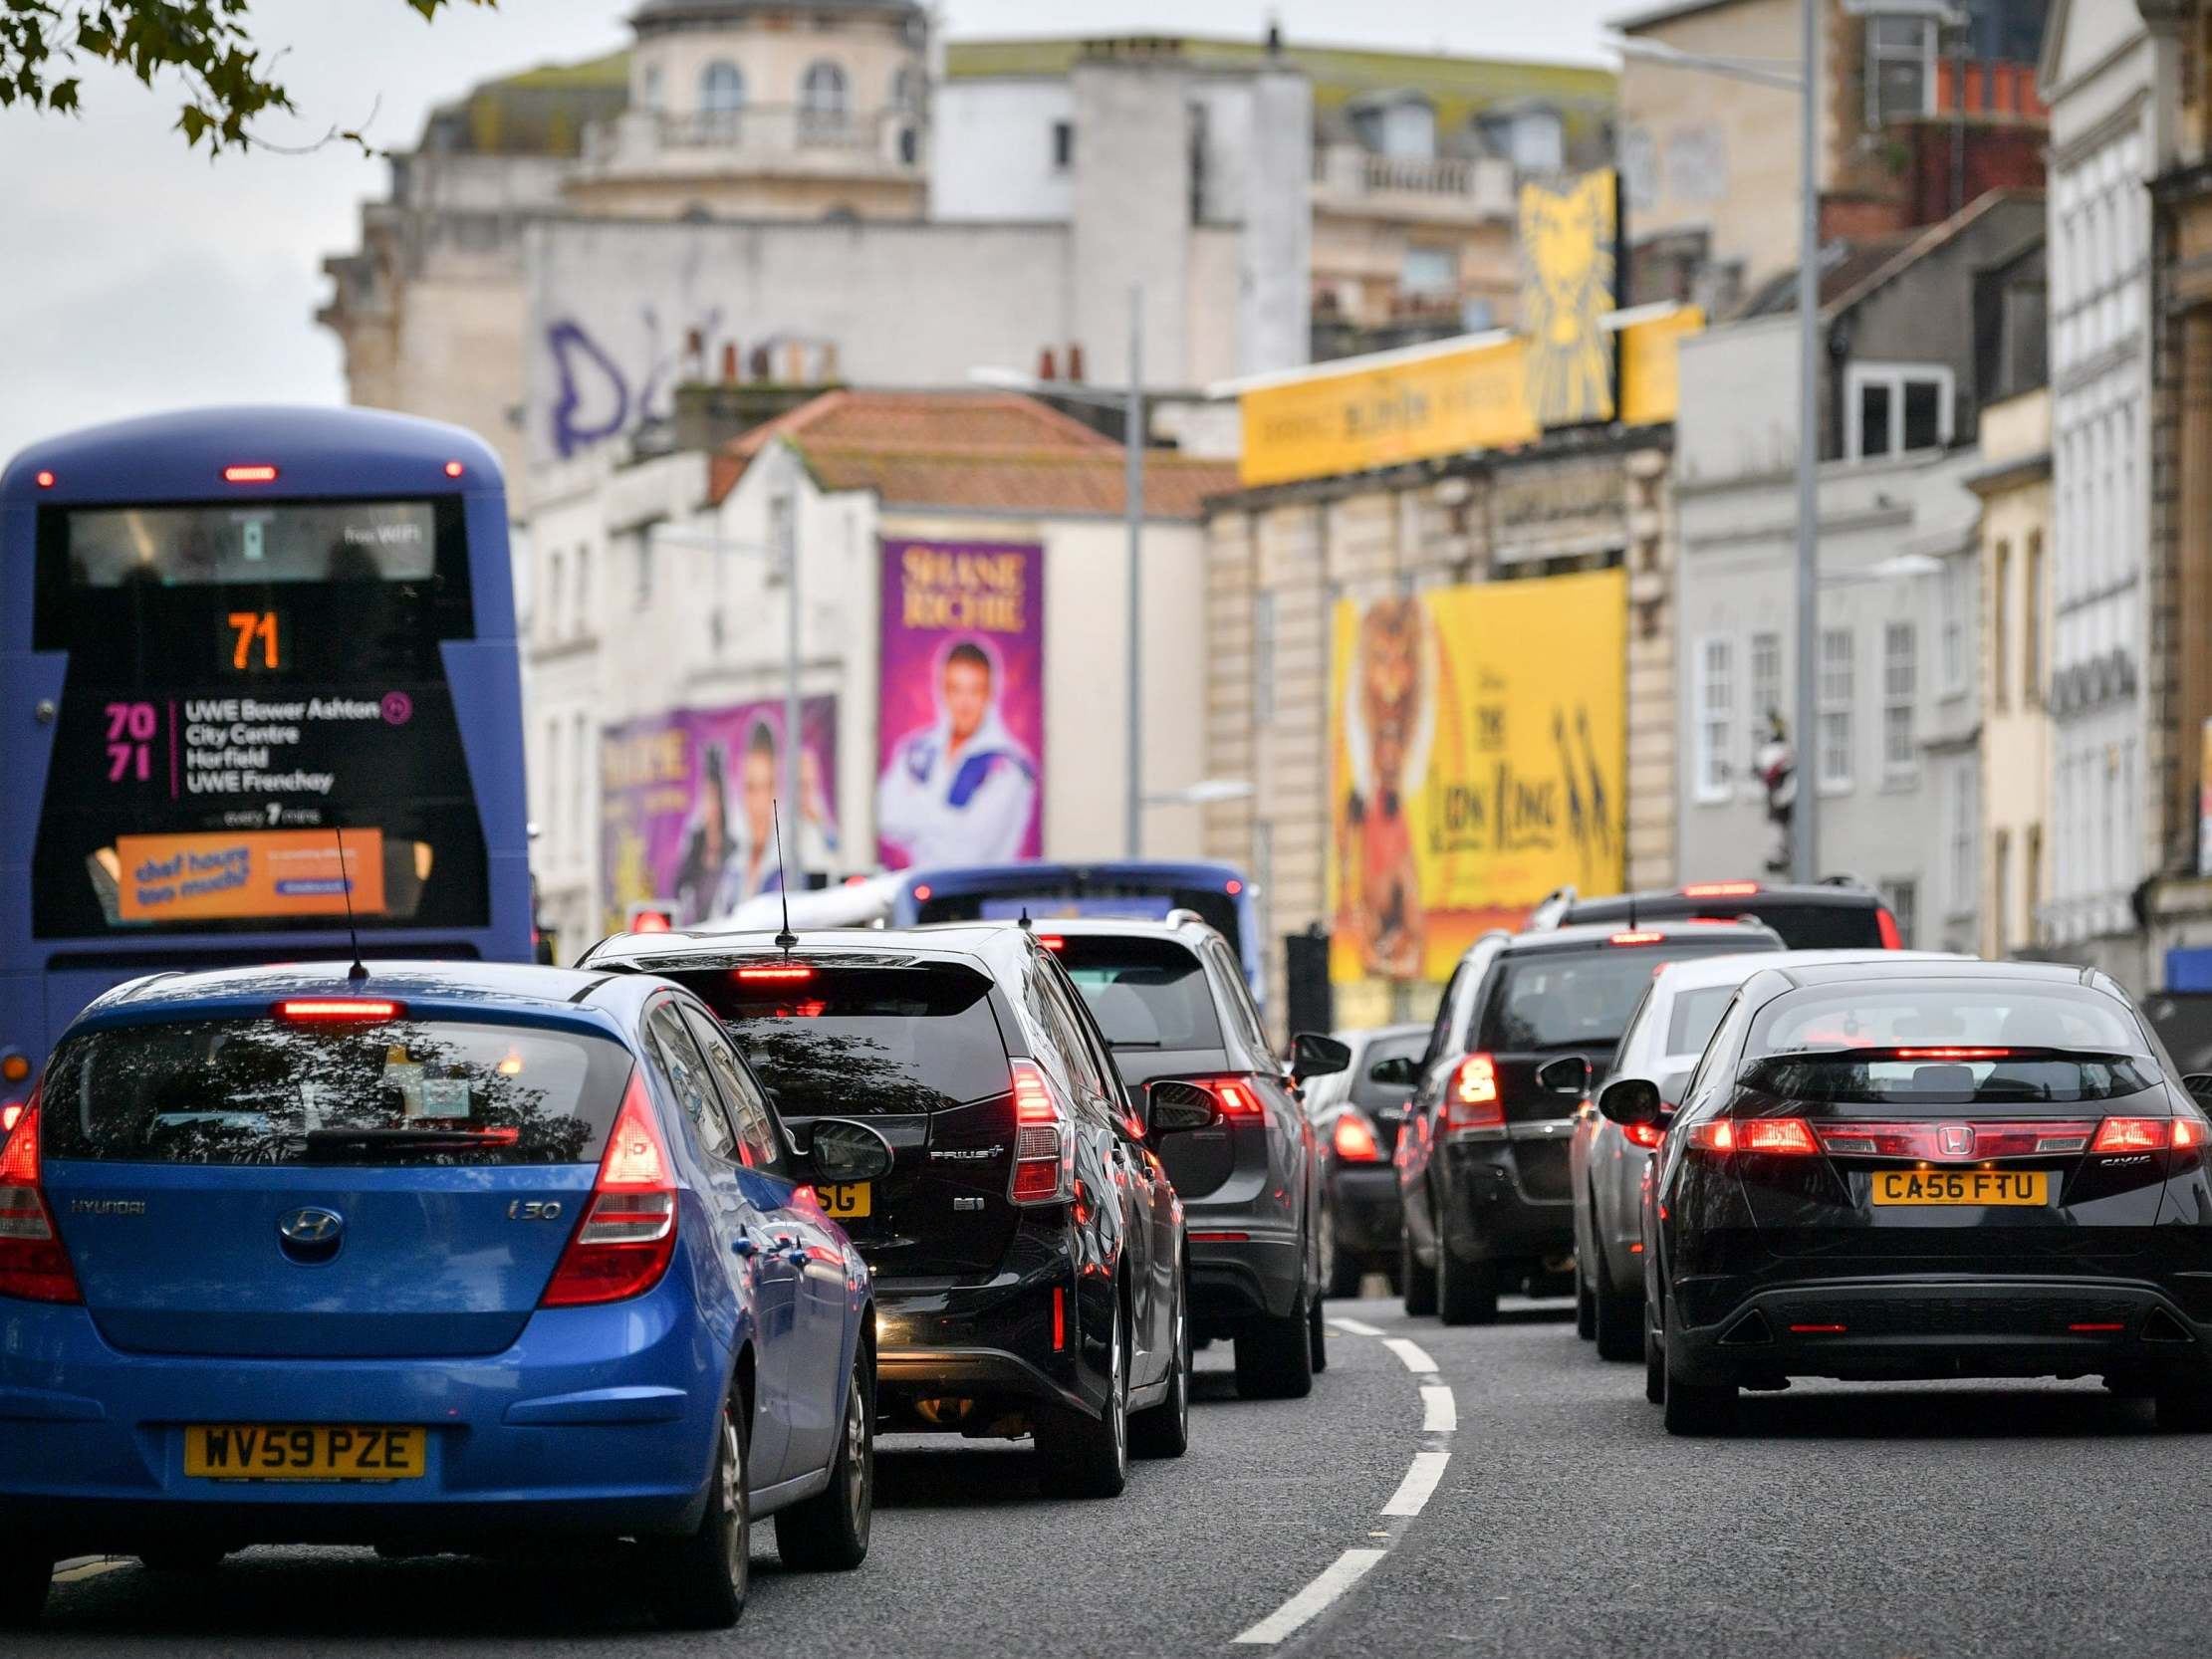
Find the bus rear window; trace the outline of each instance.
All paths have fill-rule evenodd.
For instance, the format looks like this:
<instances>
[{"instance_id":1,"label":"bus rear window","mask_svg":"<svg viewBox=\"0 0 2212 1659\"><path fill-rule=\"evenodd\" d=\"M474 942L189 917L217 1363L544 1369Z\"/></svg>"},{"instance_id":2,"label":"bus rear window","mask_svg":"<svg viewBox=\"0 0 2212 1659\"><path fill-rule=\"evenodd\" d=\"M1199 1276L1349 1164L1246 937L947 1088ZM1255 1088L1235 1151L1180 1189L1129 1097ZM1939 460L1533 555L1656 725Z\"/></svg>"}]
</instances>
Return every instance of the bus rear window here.
<instances>
[{"instance_id":1,"label":"bus rear window","mask_svg":"<svg viewBox=\"0 0 2212 1659\"><path fill-rule=\"evenodd\" d=\"M111 589L139 584L166 586L426 580L435 570L435 521L428 502L284 503L242 501L236 504L79 509L68 514L68 577L75 589Z\"/></svg>"},{"instance_id":2,"label":"bus rear window","mask_svg":"<svg viewBox=\"0 0 2212 1659\"><path fill-rule=\"evenodd\" d=\"M632 1064L627 1053L610 1040L549 1028L406 1019L364 1026L226 1018L92 1031L71 1039L56 1056L40 1086L44 1152L52 1159L206 1165L538 1165L592 1162L601 1155Z\"/></svg>"}]
</instances>

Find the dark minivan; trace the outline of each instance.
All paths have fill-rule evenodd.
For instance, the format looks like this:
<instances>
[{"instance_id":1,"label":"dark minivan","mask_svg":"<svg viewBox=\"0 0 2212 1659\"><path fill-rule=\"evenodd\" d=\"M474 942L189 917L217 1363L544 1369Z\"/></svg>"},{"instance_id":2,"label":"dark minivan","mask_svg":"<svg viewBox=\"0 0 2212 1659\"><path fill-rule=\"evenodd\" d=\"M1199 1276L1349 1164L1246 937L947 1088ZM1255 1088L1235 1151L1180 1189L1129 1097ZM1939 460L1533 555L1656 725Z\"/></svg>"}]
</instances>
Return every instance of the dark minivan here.
<instances>
[{"instance_id":1,"label":"dark minivan","mask_svg":"<svg viewBox=\"0 0 2212 1659\"><path fill-rule=\"evenodd\" d=\"M1007 923L786 936L787 949L758 934L622 935L595 947L580 966L649 972L690 989L722 1020L796 1134L819 1117L857 1118L882 1133L895 1153L891 1173L873 1182L821 1186L821 1203L869 1261L877 1290L879 1409L885 1429L954 1431L971 1437L1035 1437L1048 1487L1071 1495L1113 1496L1125 1485L1128 1454L1179 1456L1186 1442L1190 1338L1182 1210L1158 1152L1163 1138L1218 1125L1221 1105L1213 1091L1181 1081L1126 1088L1083 999L1029 931Z\"/></svg>"},{"instance_id":2,"label":"dark minivan","mask_svg":"<svg viewBox=\"0 0 2212 1659\"><path fill-rule=\"evenodd\" d=\"M1756 924L1699 920L1636 927L1581 926L1478 938L1446 987L1398 1148L1403 1300L1408 1313L1436 1312L1451 1324L1494 1322L1501 1293L1527 1288L1534 1294L1570 1292L1575 1234L1570 1154L1577 1113L1589 1099L1652 977L1664 963L1689 957L1782 949L1776 933Z\"/></svg>"}]
</instances>

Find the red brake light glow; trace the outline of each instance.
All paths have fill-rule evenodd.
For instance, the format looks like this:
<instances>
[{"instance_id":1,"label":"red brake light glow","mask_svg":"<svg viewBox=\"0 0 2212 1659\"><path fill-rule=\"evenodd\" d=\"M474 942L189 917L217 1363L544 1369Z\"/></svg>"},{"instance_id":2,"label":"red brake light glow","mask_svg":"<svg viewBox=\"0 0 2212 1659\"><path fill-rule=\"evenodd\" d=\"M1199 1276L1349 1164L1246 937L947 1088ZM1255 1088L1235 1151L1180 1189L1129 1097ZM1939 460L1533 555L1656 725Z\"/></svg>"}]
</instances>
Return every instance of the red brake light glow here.
<instances>
[{"instance_id":1,"label":"red brake light glow","mask_svg":"<svg viewBox=\"0 0 2212 1659\"><path fill-rule=\"evenodd\" d=\"M1066 1288L1061 1286L1055 1286L1053 1294L1053 1348L1055 1352L1065 1351L1067 1339L1066 1303Z\"/></svg>"},{"instance_id":2,"label":"red brake light glow","mask_svg":"<svg viewBox=\"0 0 2212 1659\"><path fill-rule=\"evenodd\" d=\"M1242 881L1233 877L1227 880L1225 884L1225 892L1230 896L1240 895L1243 890L1244 886Z\"/></svg>"},{"instance_id":3,"label":"red brake light glow","mask_svg":"<svg viewBox=\"0 0 2212 1659\"><path fill-rule=\"evenodd\" d=\"M1211 1088L1220 1099L1223 1116L1227 1118L1256 1118L1263 1115L1263 1109L1245 1081L1237 1078L1210 1080L1204 1085Z\"/></svg>"},{"instance_id":4,"label":"red brake light glow","mask_svg":"<svg viewBox=\"0 0 2212 1659\"><path fill-rule=\"evenodd\" d=\"M1446 1132L1457 1130L1503 1125L1505 1116L1494 1058L1484 1052L1465 1056L1455 1069L1445 1093L1443 1126Z\"/></svg>"},{"instance_id":5,"label":"red brake light glow","mask_svg":"<svg viewBox=\"0 0 2212 1659\"><path fill-rule=\"evenodd\" d=\"M1646 1150L1657 1149L1663 1138L1664 1130L1656 1124L1636 1123L1624 1126L1622 1133L1630 1143Z\"/></svg>"},{"instance_id":6,"label":"red brake light glow","mask_svg":"<svg viewBox=\"0 0 2212 1659\"><path fill-rule=\"evenodd\" d=\"M2111 1117L2102 1121L2090 1146L2091 1153L2100 1154L2127 1153L2163 1150L2168 1147L2176 1123L2187 1120L2159 1118Z\"/></svg>"},{"instance_id":7,"label":"red brake light glow","mask_svg":"<svg viewBox=\"0 0 2212 1659\"><path fill-rule=\"evenodd\" d=\"M1899 1061L1962 1061L2007 1059L2013 1052L2007 1048L1907 1048L1894 1050L1894 1058Z\"/></svg>"},{"instance_id":8,"label":"red brake light glow","mask_svg":"<svg viewBox=\"0 0 2212 1659\"><path fill-rule=\"evenodd\" d=\"M1018 1206L1069 1202L1075 1197L1073 1129L1069 1115L1061 1108L1049 1078L1035 1061L1017 1058L1010 1063L1017 1123L1015 1162L1009 1199Z\"/></svg>"},{"instance_id":9,"label":"red brake light glow","mask_svg":"<svg viewBox=\"0 0 2212 1659\"><path fill-rule=\"evenodd\" d=\"M1735 1146L1734 1122L1727 1118L1703 1121L1692 1125L1688 1132L1689 1144L1697 1149L1718 1154L1728 1154Z\"/></svg>"},{"instance_id":10,"label":"red brake light glow","mask_svg":"<svg viewBox=\"0 0 2212 1659\"><path fill-rule=\"evenodd\" d=\"M56 1234L41 1185L39 1134L40 1114L36 1098L17 1118L0 1153L0 1296L53 1304L77 1304L83 1299L66 1250Z\"/></svg>"},{"instance_id":11,"label":"red brake light glow","mask_svg":"<svg viewBox=\"0 0 2212 1659\"><path fill-rule=\"evenodd\" d=\"M1037 942L1048 951L1058 952L1066 949L1066 939L1060 936L1040 935Z\"/></svg>"},{"instance_id":12,"label":"red brake light glow","mask_svg":"<svg viewBox=\"0 0 2212 1659\"><path fill-rule=\"evenodd\" d=\"M667 1153L653 1116L641 1073L633 1071L605 1151L590 1204L566 1248L540 1303L547 1307L595 1304L626 1300L649 1291L661 1280L674 1254L676 1203Z\"/></svg>"},{"instance_id":13,"label":"red brake light glow","mask_svg":"<svg viewBox=\"0 0 2212 1659\"><path fill-rule=\"evenodd\" d=\"M1904 948L1904 941L1894 915L1886 906L1878 906L1876 910L1877 929L1881 948L1888 950L1900 950Z\"/></svg>"},{"instance_id":14,"label":"red brake light glow","mask_svg":"<svg viewBox=\"0 0 2212 1659\"><path fill-rule=\"evenodd\" d=\"M1738 1120L1737 1149L1746 1152L1793 1155L1813 1154L1819 1149L1810 1125L1799 1118L1753 1118Z\"/></svg>"},{"instance_id":15,"label":"red brake light glow","mask_svg":"<svg viewBox=\"0 0 2212 1659\"><path fill-rule=\"evenodd\" d=\"M737 970L737 978L744 983L787 983L808 981L814 977L814 968L801 964L780 964L741 968Z\"/></svg>"},{"instance_id":16,"label":"red brake light glow","mask_svg":"<svg viewBox=\"0 0 2212 1659\"><path fill-rule=\"evenodd\" d=\"M273 483L278 479L278 469L272 464L235 464L224 467L223 476L225 482L235 484L250 484Z\"/></svg>"},{"instance_id":17,"label":"red brake light glow","mask_svg":"<svg viewBox=\"0 0 2212 1659\"><path fill-rule=\"evenodd\" d=\"M464 464L458 460L448 460L444 465L444 473L449 478L460 478L465 470Z\"/></svg>"},{"instance_id":18,"label":"red brake light glow","mask_svg":"<svg viewBox=\"0 0 2212 1659\"><path fill-rule=\"evenodd\" d=\"M1663 942L1664 937L1662 933L1653 931L1618 932L1609 937L1608 944L1615 946L1644 946Z\"/></svg>"},{"instance_id":19,"label":"red brake light glow","mask_svg":"<svg viewBox=\"0 0 2212 1659\"><path fill-rule=\"evenodd\" d=\"M1363 1117L1349 1111L1338 1118L1332 1136L1332 1145L1337 1157L1346 1162L1378 1162L1382 1156L1376 1136Z\"/></svg>"},{"instance_id":20,"label":"red brake light glow","mask_svg":"<svg viewBox=\"0 0 2212 1659\"><path fill-rule=\"evenodd\" d=\"M56 476L51 470L41 470L35 474L35 484L42 489L52 489L56 483Z\"/></svg>"},{"instance_id":21,"label":"red brake light glow","mask_svg":"<svg viewBox=\"0 0 2212 1659\"><path fill-rule=\"evenodd\" d=\"M288 999L277 1004L274 1013L281 1019L305 1022L375 1022L392 1020L404 1015L404 1004L385 999L322 998L318 999Z\"/></svg>"},{"instance_id":22,"label":"red brake light glow","mask_svg":"<svg viewBox=\"0 0 2212 1659\"><path fill-rule=\"evenodd\" d=\"M1683 886L1680 890L1682 896L1696 898L1738 897L1757 895L1762 890L1760 882L1739 880L1696 883Z\"/></svg>"},{"instance_id":23,"label":"red brake light glow","mask_svg":"<svg viewBox=\"0 0 2212 1659\"><path fill-rule=\"evenodd\" d=\"M631 931L638 934L671 932L671 922L669 916L663 912L649 910L640 912L632 920Z\"/></svg>"},{"instance_id":24,"label":"red brake light glow","mask_svg":"<svg viewBox=\"0 0 2212 1659\"><path fill-rule=\"evenodd\" d=\"M916 884L912 891L912 897L917 902L926 902L932 895L932 888L926 883Z\"/></svg>"}]
</instances>

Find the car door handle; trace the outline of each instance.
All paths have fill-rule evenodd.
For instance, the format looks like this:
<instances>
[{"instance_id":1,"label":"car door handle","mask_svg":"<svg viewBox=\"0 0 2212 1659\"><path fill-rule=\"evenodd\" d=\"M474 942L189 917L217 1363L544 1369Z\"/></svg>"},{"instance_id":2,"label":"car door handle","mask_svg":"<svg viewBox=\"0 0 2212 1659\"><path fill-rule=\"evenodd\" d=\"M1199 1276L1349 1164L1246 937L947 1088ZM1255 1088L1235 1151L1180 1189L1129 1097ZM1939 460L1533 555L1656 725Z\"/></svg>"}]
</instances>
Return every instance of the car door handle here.
<instances>
[{"instance_id":1,"label":"car door handle","mask_svg":"<svg viewBox=\"0 0 2212 1659\"><path fill-rule=\"evenodd\" d=\"M789 1236L778 1235L775 1240L776 1253L783 1255L792 1266L804 1267L810 1259L810 1253L806 1246Z\"/></svg>"}]
</instances>

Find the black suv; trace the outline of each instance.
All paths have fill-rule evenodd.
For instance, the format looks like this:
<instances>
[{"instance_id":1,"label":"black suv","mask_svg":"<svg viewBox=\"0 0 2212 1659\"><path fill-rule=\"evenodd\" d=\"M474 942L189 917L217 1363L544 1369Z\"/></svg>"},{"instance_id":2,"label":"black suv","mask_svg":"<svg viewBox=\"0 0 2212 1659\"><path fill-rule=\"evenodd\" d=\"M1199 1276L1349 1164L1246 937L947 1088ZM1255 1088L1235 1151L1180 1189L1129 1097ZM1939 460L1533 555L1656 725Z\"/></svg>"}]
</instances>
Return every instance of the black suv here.
<instances>
[{"instance_id":1,"label":"black suv","mask_svg":"<svg viewBox=\"0 0 2212 1659\"><path fill-rule=\"evenodd\" d=\"M1401 1290L1408 1313L1440 1313L1446 1324L1493 1322L1501 1291L1566 1294L1571 1288L1575 1232L1570 1153L1575 1125L1655 971L1668 960L1780 948L1775 932L1754 923L1692 920L1621 929L1607 924L1485 936L1472 945L1445 989L1399 1142L1397 1168L1403 1216Z\"/></svg>"},{"instance_id":2,"label":"black suv","mask_svg":"<svg viewBox=\"0 0 2212 1659\"><path fill-rule=\"evenodd\" d=\"M1224 1115L1216 1127L1164 1139L1159 1153L1187 1210L1193 1327L1197 1340L1234 1339L1237 1389L1243 1398L1303 1398L1327 1360L1322 1311L1321 1191L1314 1129L1297 1092L1298 1081L1340 1070L1350 1063L1350 1049L1328 1037L1299 1036L1288 1071L1276 1053L1226 940L1196 915L1182 911L1163 920L1068 919L1041 924L1041 938L1090 1004L1125 1080L1136 1087L1169 1077L1201 1083L1215 1094Z\"/></svg>"},{"instance_id":3,"label":"black suv","mask_svg":"<svg viewBox=\"0 0 2212 1659\"><path fill-rule=\"evenodd\" d=\"M1902 949L1907 946L1896 919L1876 891L1850 876L1833 876L1814 884L1780 884L1751 879L1707 880L1672 888L1602 896L1582 896L1572 887L1559 889L1536 907L1527 925L1530 930L1579 925L1609 924L1633 929L1644 924L1687 919L1752 920L1773 929L1790 949Z\"/></svg>"},{"instance_id":4,"label":"black suv","mask_svg":"<svg viewBox=\"0 0 2212 1659\"><path fill-rule=\"evenodd\" d=\"M1006 923L915 930L785 935L788 950L760 935L666 933L618 936L594 947L579 966L652 973L684 985L710 1007L745 1053L794 1136L820 1117L860 1118L881 1133L895 1151L892 1172L878 1181L820 1189L822 1208L845 1228L873 1270L878 1311L878 1399L885 1429L1035 1438L1048 1488L1071 1495L1113 1496L1124 1488L1128 1455L1180 1456L1186 1444L1191 1342L1182 1209L1159 1156L1161 1140L1218 1126L1222 1106L1213 1091L1182 1081L1126 1088L1081 995L1030 932Z\"/></svg>"}]
</instances>

